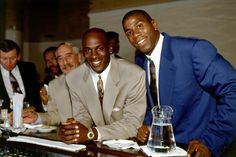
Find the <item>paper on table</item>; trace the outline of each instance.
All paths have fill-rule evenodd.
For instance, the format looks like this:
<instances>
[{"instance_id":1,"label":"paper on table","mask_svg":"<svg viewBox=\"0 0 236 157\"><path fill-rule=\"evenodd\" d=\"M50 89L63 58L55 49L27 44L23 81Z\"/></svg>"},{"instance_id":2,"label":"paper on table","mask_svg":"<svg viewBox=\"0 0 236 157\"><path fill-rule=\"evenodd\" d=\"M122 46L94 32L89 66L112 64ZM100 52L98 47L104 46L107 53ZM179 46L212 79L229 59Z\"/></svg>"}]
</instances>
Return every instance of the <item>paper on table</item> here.
<instances>
[{"instance_id":1,"label":"paper on table","mask_svg":"<svg viewBox=\"0 0 236 157\"><path fill-rule=\"evenodd\" d=\"M144 153L145 153L149 156L154 157L187 157L187 152L181 148L180 148L176 146L176 149L171 151L172 152L164 153L160 153L154 152L151 150L145 145L146 146L140 146Z\"/></svg>"},{"instance_id":2,"label":"paper on table","mask_svg":"<svg viewBox=\"0 0 236 157\"><path fill-rule=\"evenodd\" d=\"M38 138L26 136L17 136L15 137L11 137L8 139L7 139L8 141L21 142L35 144L49 147L54 148L62 149L65 150L75 152L77 152L81 150L86 148L86 146L85 145L77 144L66 144L62 142L58 141L47 140L45 139Z\"/></svg>"},{"instance_id":3,"label":"paper on table","mask_svg":"<svg viewBox=\"0 0 236 157\"><path fill-rule=\"evenodd\" d=\"M128 148L136 149L136 150L140 149L139 145L135 142L131 140L117 139L119 140L108 140L103 142L103 144L108 146L112 148L119 149L130 149Z\"/></svg>"},{"instance_id":4,"label":"paper on table","mask_svg":"<svg viewBox=\"0 0 236 157\"><path fill-rule=\"evenodd\" d=\"M22 116L23 102L24 96L23 94L15 93L14 92L13 99L13 128L18 129L18 128L22 128L23 126L22 127L23 123Z\"/></svg>"}]
</instances>

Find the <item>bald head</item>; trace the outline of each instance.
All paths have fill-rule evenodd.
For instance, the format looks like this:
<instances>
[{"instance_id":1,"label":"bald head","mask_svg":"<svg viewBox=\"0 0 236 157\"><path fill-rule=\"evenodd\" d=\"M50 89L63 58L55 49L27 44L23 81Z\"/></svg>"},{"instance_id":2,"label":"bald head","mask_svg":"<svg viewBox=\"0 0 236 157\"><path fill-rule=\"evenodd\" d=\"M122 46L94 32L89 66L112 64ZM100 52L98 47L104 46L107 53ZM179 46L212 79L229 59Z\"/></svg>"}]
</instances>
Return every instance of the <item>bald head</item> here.
<instances>
[{"instance_id":1,"label":"bald head","mask_svg":"<svg viewBox=\"0 0 236 157\"><path fill-rule=\"evenodd\" d=\"M100 73L104 71L109 64L110 60L109 48L108 41L106 34L106 33L103 29L97 28L92 28L88 30L83 34L82 43L83 53L86 61L89 65L96 73Z\"/></svg>"},{"instance_id":2,"label":"bald head","mask_svg":"<svg viewBox=\"0 0 236 157\"><path fill-rule=\"evenodd\" d=\"M92 28L90 29L89 29L83 34L82 39L82 45L84 45L84 42L89 38L87 37L91 38L92 37L101 39L103 42L107 43L108 41L107 34L106 36L106 31L102 30L104 29L96 28Z\"/></svg>"}]
</instances>

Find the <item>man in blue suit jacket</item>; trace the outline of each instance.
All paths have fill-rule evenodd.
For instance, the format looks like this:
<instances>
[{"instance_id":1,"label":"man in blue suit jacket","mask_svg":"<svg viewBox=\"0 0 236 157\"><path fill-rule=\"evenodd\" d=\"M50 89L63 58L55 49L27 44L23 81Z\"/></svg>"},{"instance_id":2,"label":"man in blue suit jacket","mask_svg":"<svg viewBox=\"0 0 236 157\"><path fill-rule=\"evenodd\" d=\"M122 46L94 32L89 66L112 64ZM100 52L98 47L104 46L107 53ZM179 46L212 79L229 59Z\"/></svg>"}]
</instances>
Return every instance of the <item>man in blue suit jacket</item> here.
<instances>
[{"instance_id":1,"label":"man in blue suit jacket","mask_svg":"<svg viewBox=\"0 0 236 157\"><path fill-rule=\"evenodd\" d=\"M141 142L146 142L149 132L150 125L152 120L152 115L151 110L154 105L150 92L149 81L149 75L148 69L149 59L152 59L157 68L157 82L160 106L165 105L170 105L174 110L172 123L177 144L181 144L188 145L188 154L207 157L212 155L218 157L222 154L225 149L232 141L235 136L236 130L236 72L232 65L228 62L218 53L216 48L209 41L194 38L172 37L164 33L160 33L157 28L157 23L144 10L134 10L127 13L124 17L122 22L125 33L130 43L141 53L137 53L135 57L135 62L146 71L147 96L148 104L144 124L139 130L137 137Z\"/></svg>"}]
</instances>

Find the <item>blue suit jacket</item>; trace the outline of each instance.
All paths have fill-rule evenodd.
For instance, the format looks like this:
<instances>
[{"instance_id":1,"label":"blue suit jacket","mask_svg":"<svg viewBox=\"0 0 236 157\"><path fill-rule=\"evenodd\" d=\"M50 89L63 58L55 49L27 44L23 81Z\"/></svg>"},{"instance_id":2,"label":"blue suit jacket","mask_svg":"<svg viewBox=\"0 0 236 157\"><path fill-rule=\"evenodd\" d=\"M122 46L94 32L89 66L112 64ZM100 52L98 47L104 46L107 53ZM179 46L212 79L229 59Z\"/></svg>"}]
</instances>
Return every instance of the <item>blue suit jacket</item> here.
<instances>
[{"instance_id":1,"label":"blue suit jacket","mask_svg":"<svg viewBox=\"0 0 236 157\"><path fill-rule=\"evenodd\" d=\"M236 130L236 72L232 65L225 60L220 54L218 54L216 49L209 41L194 38L172 37L164 33L163 32L164 37L163 48L162 48L159 73L159 85L160 105L170 105L174 110L172 122L175 136L176 142L186 144L192 139L199 139L211 150L214 155L218 157L225 149L228 146L235 136ZM148 106L145 119L143 124L151 124L152 118L151 108L153 107L153 103L150 92L148 83L146 79L147 89L147 96ZM147 79L147 58L142 54L137 53L134 61L146 71L146 77Z\"/></svg>"}]
</instances>

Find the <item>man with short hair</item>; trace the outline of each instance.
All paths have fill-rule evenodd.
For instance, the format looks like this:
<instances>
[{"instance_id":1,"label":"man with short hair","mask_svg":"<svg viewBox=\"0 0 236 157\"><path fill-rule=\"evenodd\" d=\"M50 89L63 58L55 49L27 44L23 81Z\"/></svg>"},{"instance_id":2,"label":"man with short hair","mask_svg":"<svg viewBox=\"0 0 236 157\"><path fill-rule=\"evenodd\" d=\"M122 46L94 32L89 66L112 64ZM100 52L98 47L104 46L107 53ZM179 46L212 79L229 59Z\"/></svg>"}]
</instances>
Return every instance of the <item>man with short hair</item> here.
<instances>
[{"instance_id":1,"label":"man with short hair","mask_svg":"<svg viewBox=\"0 0 236 157\"><path fill-rule=\"evenodd\" d=\"M220 55L215 47L209 41L201 39L177 36L171 36L165 33L160 33L156 20L152 19L148 13L143 10L132 10L125 14L122 21L124 31L129 41L140 53L136 53L135 62L146 71L147 81L146 81L148 105L146 114L144 124L139 130L137 136L140 141L145 143L148 139L152 117L151 109L156 106L170 105L174 111L172 121L175 138L177 145L185 147L189 156L204 157L208 157L212 156L220 157L227 147L232 141L236 134L236 72L233 66ZM156 97L154 94L151 82L152 74L151 68L154 62L155 67L156 87Z\"/></svg>"},{"instance_id":2,"label":"man with short hair","mask_svg":"<svg viewBox=\"0 0 236 157\"><path fill-rule=\"evenodd\" d=\"M110 54L116 58L122 58L118 55L120 47L119 42L119 34L116 32L112 31L108 31L107 34L108 42L109 46L109 50Z\"/></svg>"},{"instance_id":3,"label":"man with short hair","mask_svg":"<svg viewBox=\"0 0 236 157\"><path fill-rule=\"evenodd\" d=\"M55 78L56 78L62 74L60 73L62 73L58 64L56 60L55 52L57 48L58 47L48 47L43 53L43 58L46 66L45 69L46 75L43 81L43 83L48 85L50 81L54 79Z\"/></svg>"},{"instance_id":4,"label":"man with short hair","mask_svg":"<svg viewBox=\"0 0 236 157\"><path fill-rule=\"evenodd\" d=\"M145 74L143 70L136 65L127 61L114 58L110 56L107 36L104 30L97 28L92 28L83 33L82 42L83 54L85 58L85 63L66 76L66 80L70 90L73 107L73 118L66 120L68 121L60 126L60 135L64 142L69 143L82 143L91 140L125 139L136 136L137 130L141 125L145 114L146 104Z\"/></svg>"},{"instance_id":5,"label":"man with short hair","mask_svg":"<svg viewBox=\"0 0 236 157\"><path fill-rule=\"evenodd\" d=\"M65 80L66 75L79 66L81 62L82 58L81 54L79 52L78 48L74 45L70 43L64 42L66 43L61 43L58 47L55 53L56 59L58 63L63 74L49 83L48 94L49 97L47 105L47 112L45 113L41 113L39 114L33 111L25 110L23 113L23 119L24 123L41 123L49 125L59 125L59 123L64 122L69 118L72 117L73 111L71 107L71 100L70 96L68 92L68 88L66 83Z\"/></svg>"},{"instance_id":6,"label":"man with short hair","mask_svg":"<svg viewBox=\"0 0 236 157\"><path fill-rule=\"evenodd\" d=\"M15 92L11 82L11 78L13 77L17 85L18 91L24 95L24 101L35 107L36 111L41 112L43 111L39 94L38 85L38 73L37 73L35 65L33 63L29 62L20 61L20 48L14 41L10 40L4 40L4 41L0 43L0 64L1 62L0 69L0 98L4 100L2 108L5 108L9 110L9 113L12 109L11 108L11 101L13 97L14 92Z\"/></svg>"}]
</instances>

